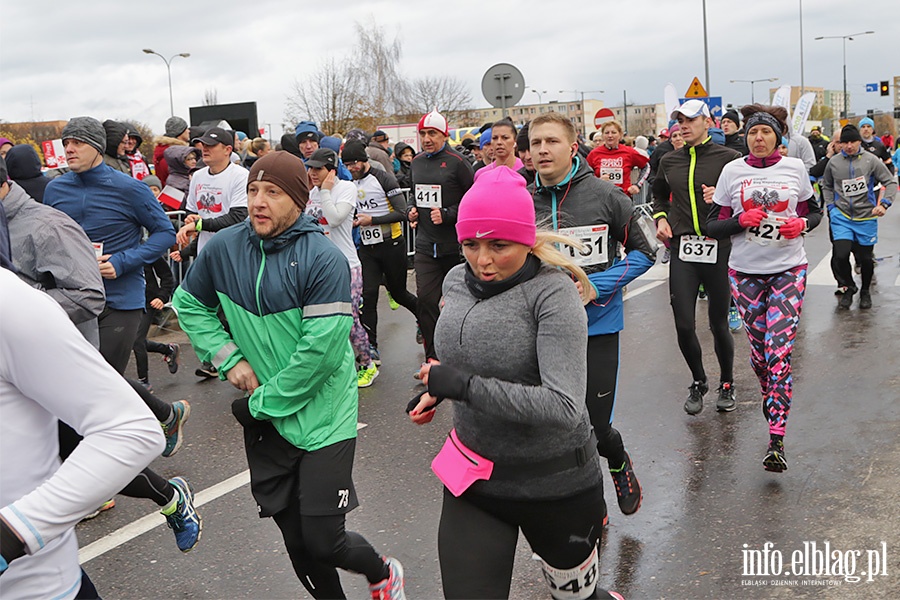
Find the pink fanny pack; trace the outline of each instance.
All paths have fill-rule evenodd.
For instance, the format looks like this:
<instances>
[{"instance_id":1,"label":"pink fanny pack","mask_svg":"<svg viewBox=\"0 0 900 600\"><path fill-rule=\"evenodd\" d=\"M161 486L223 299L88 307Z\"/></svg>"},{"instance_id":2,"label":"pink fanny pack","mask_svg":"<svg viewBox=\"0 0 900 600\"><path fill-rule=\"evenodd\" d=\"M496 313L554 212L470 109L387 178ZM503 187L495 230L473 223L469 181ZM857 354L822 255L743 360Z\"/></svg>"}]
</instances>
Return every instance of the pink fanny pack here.
<instances>
[{"instance_id":1,"label":"pink fanny pack","mask_svg":"<svg viewBox=\"0 0 900 600\"><path fill-rule=\"evenodd\" d=\"M449 433L446 441L441 450L433 460L431 466L434 473L454 496L458 497L475 482L479 480L489 480L492 474L494 465L492 461L481 456L464 446L457 436L455 428Z\"/></svg>"}]
</instances>

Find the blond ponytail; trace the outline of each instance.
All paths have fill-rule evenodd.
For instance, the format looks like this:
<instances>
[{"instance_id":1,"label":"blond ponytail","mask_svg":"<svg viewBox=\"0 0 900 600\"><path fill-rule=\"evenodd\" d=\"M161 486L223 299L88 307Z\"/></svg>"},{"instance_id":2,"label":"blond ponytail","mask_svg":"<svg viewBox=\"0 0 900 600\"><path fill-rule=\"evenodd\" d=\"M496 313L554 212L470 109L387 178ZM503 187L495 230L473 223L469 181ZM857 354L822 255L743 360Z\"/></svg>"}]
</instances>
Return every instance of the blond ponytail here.
<instances>
[{"instance_id":1,"label":"blond ponytail","mask_svg":"<svg viewBox=\"0 0 900 600\"><path fill-rule=\"evenodd\" d=\"M579 241L552 231L542 229L538 229L532 253L544 263L566 270L582 285L581 299L585 305L590 301L590 292L592 285L585 271L570 258L558 249L557 244L569 246L578 250L584 249L584 245Z\"/></svg>"}]
</instances>

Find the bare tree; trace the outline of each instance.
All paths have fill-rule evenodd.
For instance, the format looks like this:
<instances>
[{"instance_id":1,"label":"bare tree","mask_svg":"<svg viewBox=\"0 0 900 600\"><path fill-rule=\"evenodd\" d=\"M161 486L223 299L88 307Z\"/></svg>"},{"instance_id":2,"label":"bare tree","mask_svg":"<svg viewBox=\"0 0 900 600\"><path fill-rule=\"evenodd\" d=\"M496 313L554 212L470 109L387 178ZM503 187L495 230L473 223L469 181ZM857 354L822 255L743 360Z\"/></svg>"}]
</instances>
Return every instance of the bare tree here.
<instances>
[{"instance_id":1,"label":"bare tree","mask_svg":"<svg viewBox=\"0 0 900 600\"><path fill-rule=\"evenodd\" d=\"M405 122L411 118L415 120L436 106L445 113L463 112L471 106L471 98L463 83L459 79L443 77L427 77L410 82L401 74L402 43L397 35L391 39L384 29L376 24L364 26L356 22L356 45L350 56L342 60L327 58L310 77L293 83L292 94L286 100L285 119L294 123L304 119L314 119L325 132L344 132L355 126L370 132L378 123Z\"/></svg>"},{"instance_id":2,"label":"bare tree","mask_svg":"<svg viewBox=\"0 0 900 600\"><path fill-rule=\"evenodd\" d=\"M429 76L413 80L409 85L403 112L419 116L437 107L444 115L457 115L471 108L472 98L464 82L460 79L449 77Z\"/></svg>"},{"instance_id":3,"label":"bare tree","mask_svg":"<svg viewBox=\"0 0 900 600\"><path fill-rule=\"evenodd\" d=\"M212 106L218 104L217 95L217 88L210 88L205 91L203 96L202 105L207 106Z\"/></svg>"},{"instance_id":4,"label":"bare tree","mask_svg":"<svg viewBox=\"0 0 900 600\"><path fill-rule=\"evenodd\" d=\"M361 112L360 117L381 120L402 110L403 100L408 92L408 85L399 69L402 52L402 43L396 35L390 41L384 29L373 23L368 29L357 21L356 26L357 43L353 53L353 61L360 74Z\"/></svg>"},{"instance_id":5,"label":"bare tree","mask_svg":"<svg viewBox=\"0 0 900 600\"><path fill-rule=\"evenodd\" d=\"M346 60L340 62L332 57L323 60L317 70L307 79L301 82L295 80L292 87L293 93L287 99L285 118L293 124L306 119L315 121L325 133L344 132L350 129L354 118L359 109L360 99L360 89L358 71Z\"/></svg>"}]
</instances>

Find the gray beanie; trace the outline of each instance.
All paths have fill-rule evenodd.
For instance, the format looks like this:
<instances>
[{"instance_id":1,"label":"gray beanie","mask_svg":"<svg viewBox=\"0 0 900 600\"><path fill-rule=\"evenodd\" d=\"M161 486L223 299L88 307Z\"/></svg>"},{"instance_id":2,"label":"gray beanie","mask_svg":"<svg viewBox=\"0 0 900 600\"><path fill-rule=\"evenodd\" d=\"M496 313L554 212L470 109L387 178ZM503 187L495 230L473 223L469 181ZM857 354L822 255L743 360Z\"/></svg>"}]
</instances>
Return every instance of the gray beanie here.
<instances>
[{"instance_id":1,"label":"gray beanie","mask_svg":"<svg viewBox=\"0 0 900 600\"><path fill-rule=\"evenodd\" d=\"M173 116L165 121L165 136L175 138L182 134L188 127L187 122L182 118L177 116Z\"/></svg>"},{"instance_id":2,"label":"gray beanie","mask_svg":"<svg viewBox=\"0 0 900 600\"><path fill-rule=\"evenodd\" d=\"M102 124L97 120L91 117L84 116L72 118L63 129L61 136L61 140L71 139L75 139L90 145L95 148L102 154L106 151L106 132Z\"/></svg>"},{"instance_id":3,"label":"gray beanie","mask_svg":"<svg viewBox=\"0 0 900 600\"><path fill-rule=\"evenodd\" d=\"M162 190L163 186L160 179L154 175L146 175L141 181L148 186L154 186Z\"/></svg>"}]
</instances>

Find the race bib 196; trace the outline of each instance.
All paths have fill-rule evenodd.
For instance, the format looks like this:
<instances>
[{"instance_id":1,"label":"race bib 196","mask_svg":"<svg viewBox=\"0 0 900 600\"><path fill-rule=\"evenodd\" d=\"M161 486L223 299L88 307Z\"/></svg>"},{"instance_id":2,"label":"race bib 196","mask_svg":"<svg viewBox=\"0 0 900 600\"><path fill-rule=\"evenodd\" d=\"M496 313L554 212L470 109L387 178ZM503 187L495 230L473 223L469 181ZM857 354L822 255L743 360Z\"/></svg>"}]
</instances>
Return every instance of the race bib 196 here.
<instances>
[{"instance_id":1,"label":"race bib 196","mask_svg":"<svg viewBox=\"0 0 900 600\"><path fill-rule=\"evenodd\" d=\"M436 185L416 184L415 189L415 196L416 206L420 208L442 208L442 200L441 185Z\"/></svg>"},{"instance_id":2,"label":"race bib 196","mask_svg":"<svg viewBox=\"0 0 900 600\"><path fill-rule=\"evenodd\" d=\"M718 244L717 240L709 238L690 235L685 235L680 237L679 254L680 260L684 262L715 264L717 261L717 254Z\"/></svg>"},{"instance_id":3,"label":"race bib 196","mask_svg":"<svg viewBox=\"0 0 900 600\"><path fill-rule=\"evenodd\" d=\"M841 181L841 188L845 197L861 195L867 191L867 184L864 176L860 176L852 179L845 179Z\"/></svg>"},{"instance_id":4,"label":"race bib 196","mask_svg":"<svg viewBox=\"0 0 900 600\"><path fill-rule=\"evenodd\" d=\"M371 245L383 242L382 230L380 225L371 225L369 226L363 226L359 227L359 232L361 240L364 245Z\"/></svg>"},{"instance_id":5,"label":"race bib 196","mask_svg":"<svg viewBox=\"0 0 900 600\"><path fill-rule=\"evenodd\" d=\"M767 246L774 243L780 245L787 241L780 233L780 226L785 223L789 219L780 217L768 216L762 220L758 227L751 227L746 230L746 239L763 246Z\"/></svg>"},{"instance_id":6,"label":"race bib 196","mask_svg":"<svg viewBox=\"0 0 900 600\"><path fill-rule=\"evenodd\" d=\"M564 246L562 251L568 253L575 263L582 267L605 264L608 260L608 224L563 228L558 229L560 234L579 240L585 247L580 251L570 246Z\"/></svg>"}]
</instances>

